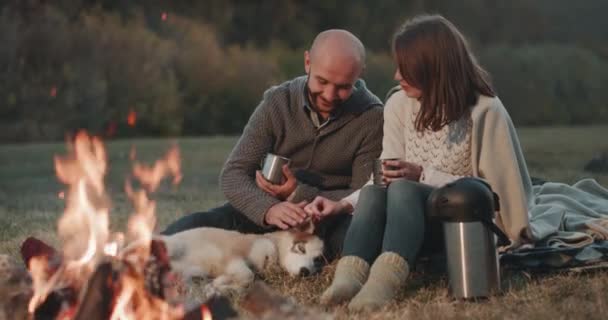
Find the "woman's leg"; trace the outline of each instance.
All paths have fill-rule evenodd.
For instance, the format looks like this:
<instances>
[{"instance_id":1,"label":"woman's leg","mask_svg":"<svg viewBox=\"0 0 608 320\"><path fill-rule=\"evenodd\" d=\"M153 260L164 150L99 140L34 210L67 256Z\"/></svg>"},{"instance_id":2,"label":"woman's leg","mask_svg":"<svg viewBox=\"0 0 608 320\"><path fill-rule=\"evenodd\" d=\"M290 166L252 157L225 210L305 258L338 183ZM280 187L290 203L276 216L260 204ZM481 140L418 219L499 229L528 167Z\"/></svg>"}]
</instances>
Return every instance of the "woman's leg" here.
<instances>
[{"instance_id":1,"label":"woman's leg","mask_svg":"<svg viewBox=\"0 0 608 320\"><path fill-rule=\"evenodd\" d=\"M376 186L366 186L362 190L350 224L345 237L342 256L337 265L332 283L321 296L320 302L327 305L343 302L353 297L360 289L367 278L370 263L375 260L382 248L383 235L386 222L386 189Z\"/></svg>"},{"instance_id":2,"label":"woman's leg","mask_svg":"<svg viewBox=\"0 0 608 320\"><path fill-rule=\"evenodd\" d=\"M413 265L425 238L426 222L425 213L426 201L433 188L427 185L405 180L400 180L390 184L387 191L387 208L386 225L383 239L382 252L374 262L370 269L370 273L366 283L349 305L350 309L356 310L379 307L391 300L404 285L409 273L410 265Z\"/></svg>"}]
</instances>

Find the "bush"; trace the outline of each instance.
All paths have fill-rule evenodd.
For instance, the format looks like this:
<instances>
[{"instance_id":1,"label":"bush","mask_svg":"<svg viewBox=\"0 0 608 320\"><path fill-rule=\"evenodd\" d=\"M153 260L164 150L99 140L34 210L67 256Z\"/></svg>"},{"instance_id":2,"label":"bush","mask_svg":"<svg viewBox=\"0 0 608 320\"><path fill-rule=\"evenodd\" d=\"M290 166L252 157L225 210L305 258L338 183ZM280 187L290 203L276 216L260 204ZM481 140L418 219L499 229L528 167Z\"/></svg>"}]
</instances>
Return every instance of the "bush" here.
<instances>
[{"instance_id":1,"label":"bush","mask_svg":"<svg viewBox=\"0 0 608 320\"><path fill-rule=\"evenodd\" d=\"M493 81L500 97L513 118L517 125L557 124L580 124L604 122L608 120L608 91L602 90L602 85L608 81L608 62L599 58L592 52L575 46L544 44L513 48L506 46L497 46L489 48L482 53L481 60L493 77Z\"/></svg>"}]
</instances>

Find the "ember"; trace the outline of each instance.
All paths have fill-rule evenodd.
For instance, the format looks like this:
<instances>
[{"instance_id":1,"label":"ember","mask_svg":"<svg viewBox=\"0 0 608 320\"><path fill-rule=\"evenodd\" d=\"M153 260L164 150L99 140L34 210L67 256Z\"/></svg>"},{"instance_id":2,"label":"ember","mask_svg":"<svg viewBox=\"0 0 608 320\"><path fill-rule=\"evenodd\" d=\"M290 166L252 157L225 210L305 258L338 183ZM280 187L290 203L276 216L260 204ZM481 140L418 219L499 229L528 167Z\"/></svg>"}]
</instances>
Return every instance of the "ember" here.
<instances>
[{"instance_id":1,"label":"ember","mask_svg":"<svg viewBox=\"0 0 608 320\"><path fill-rule=\"evenodd\" d=\"M137 115L135 111L131 109L128 114L127 118L127 122L128 126L133 127L136 125Z\"/></svg>"}]
</instances>

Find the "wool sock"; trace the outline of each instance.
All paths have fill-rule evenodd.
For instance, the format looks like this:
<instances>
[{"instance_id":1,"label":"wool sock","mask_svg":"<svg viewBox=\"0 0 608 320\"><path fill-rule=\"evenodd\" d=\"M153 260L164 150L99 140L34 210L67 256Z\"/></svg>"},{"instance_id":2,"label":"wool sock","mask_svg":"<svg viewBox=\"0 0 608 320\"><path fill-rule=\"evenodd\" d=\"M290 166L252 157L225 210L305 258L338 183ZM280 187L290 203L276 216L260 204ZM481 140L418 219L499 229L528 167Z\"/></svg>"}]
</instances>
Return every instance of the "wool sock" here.
<instances>
[{"instance_id":1,"label":"wool sock","mask_svg":"<svg viewBox=\"0 0 608 320\"><path fill-rule=\"evenodd\" d=\"M338 262L331 285L325 290L320 299L320 303L323 305L329 305L338 304L352 298L361 288L365 282L369 273L369 264L361 258L357 256L346 256L341 258Z\"/></svg>"},{"instance_id":2,"label":"wool sock","mask_svg":"<svg viewBox=\"0 0 608 320\"><path fill-rule=\"evenodd\" d=\"M375 261L371 267L369 276L364 285L358 293L351 301L348 306L349 310L354 311L361 311L365 309L373 310L378 308L391 301L405 284L409 273L409 266L406 260L399 255L393 252L383 252Z\"/></svg>"}]
</instances>

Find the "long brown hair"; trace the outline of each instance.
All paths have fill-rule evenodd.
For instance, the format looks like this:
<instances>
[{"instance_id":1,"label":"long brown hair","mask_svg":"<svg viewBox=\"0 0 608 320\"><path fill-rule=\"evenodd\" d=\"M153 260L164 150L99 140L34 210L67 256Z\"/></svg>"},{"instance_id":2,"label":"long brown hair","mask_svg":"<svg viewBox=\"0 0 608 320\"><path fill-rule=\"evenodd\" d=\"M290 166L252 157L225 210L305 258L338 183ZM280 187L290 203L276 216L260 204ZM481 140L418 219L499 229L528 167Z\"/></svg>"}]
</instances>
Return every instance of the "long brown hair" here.
<instances>
[{"instance_id":1,"label":"long brown hair","mask_svg":"<svg viewBox=\"0 0 608 320\"><path fill-rule=\"evenodd\" d=\"M393 39L393 53L401 75L407 83L422 91L422 95L420 99L421 107L416 119L415 125L418 132L427 129L438 131L444 126L459 119L469 112L471 107L476 104L480 94L493 97L495 93L491 86L488 73L480 67L469 48L466 39L452 23L440 15L421 15L405 22L398 30Z\"/></svg>"}]
</instances>

